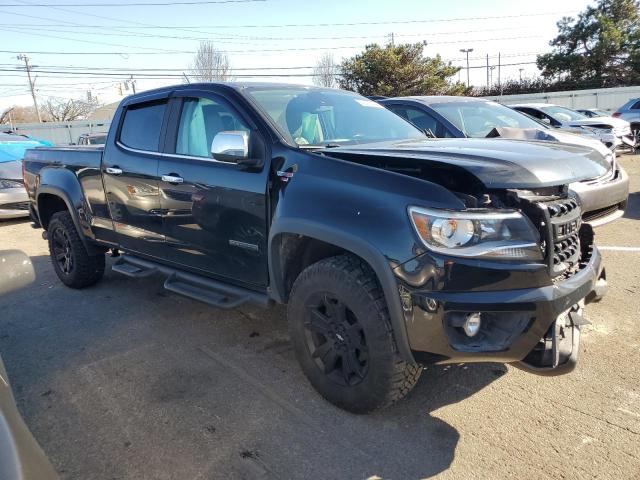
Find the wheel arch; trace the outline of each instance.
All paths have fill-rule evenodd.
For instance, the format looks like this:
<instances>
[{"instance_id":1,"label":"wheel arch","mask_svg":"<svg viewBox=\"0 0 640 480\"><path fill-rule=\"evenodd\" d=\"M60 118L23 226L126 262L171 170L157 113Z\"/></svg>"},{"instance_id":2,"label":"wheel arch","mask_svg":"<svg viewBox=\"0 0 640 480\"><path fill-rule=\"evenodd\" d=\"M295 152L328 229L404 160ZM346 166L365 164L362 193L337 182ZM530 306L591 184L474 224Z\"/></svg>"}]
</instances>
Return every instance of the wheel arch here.
<instances>
[{"instance_id":1,"label":"wheel arch","mask_svg":"<svg viewBox=\"0 0 640 480\"><path fill-rule=\"evenodd\" d=\"M299 273L310 264L331 256L347 253L357 256L367 264L375 274L384 294L390 316L396 342L401 357L407 362L415 363L409 344L397 284L392 270L386 258L376 247L359 237L327 225L299 219L286 219L280 218L271 230L269 240L270 295L279 303L287 303L290 290L293 282Z\"/></svg>"},{"instance_id":2,"label":"wheel arch","mask_svg":"<svg viewBox=\"0 0 640 480\"><path fill-rule=\"evenodd\" d=\"M89 240L95 239L90 223L87 205L79 181L72 171L56 168L44 168L40 174L40 184L37 189L35 200L39 222L43 229L47 230L52 216L61 211L68 211L79 235L88 251L97 251L97 247Z\"/></svg>"}]
</instances>

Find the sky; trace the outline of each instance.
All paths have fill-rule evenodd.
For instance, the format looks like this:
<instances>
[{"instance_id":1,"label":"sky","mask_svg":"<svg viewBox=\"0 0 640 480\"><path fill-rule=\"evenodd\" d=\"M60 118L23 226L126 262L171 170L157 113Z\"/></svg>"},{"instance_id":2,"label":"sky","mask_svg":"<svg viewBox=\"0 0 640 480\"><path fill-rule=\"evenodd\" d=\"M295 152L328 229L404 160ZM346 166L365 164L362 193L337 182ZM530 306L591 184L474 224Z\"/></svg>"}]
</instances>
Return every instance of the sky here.
<instances>
[{"instance_id":1,"label":"sky","mask_svg":"<svg viewBox=\"0 0 640 480\"><path fill-rule=\"evenodd\" d=\"M482 86L487 84L486 54L492 67L492 82L497 84L499 52L502 80L536 75L535 56L550 50L549 42L557 33L556 22L563 16L574 16L592 2L581 0L540 0L533 2L506 0L438 0L324 0L316 2L294 0L84 0L0 0L0 112L13 105L33 105L23 61L16 57L24 52L33 67L37 99L41 102L50 97L87 99L88 91L102 103L115 102L132 91L123 87L125 81L134 79L137 91L183 82L182 72L187 72L201 40L212 40L216 47L227 52L237 79L312 84L311 69L325 52L333 54L336 62L359 53L369 43L387 44L392 38L395 43L427 42L424 52L427 56L439 55L454 65L466 67L466 56L459 50L471 48L469 76L471 85ZM460 81L466 82L467 70L459 73Z\"/></svg>"}]
</instances>

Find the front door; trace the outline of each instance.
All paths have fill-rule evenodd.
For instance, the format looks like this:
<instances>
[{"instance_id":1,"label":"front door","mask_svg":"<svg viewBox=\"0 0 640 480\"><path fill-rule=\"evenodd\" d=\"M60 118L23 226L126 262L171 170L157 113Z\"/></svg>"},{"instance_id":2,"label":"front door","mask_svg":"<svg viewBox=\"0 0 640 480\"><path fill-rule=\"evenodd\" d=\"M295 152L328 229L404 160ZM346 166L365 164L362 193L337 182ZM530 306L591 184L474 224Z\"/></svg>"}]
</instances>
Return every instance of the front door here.
<instances>
[{"instance_id":1,"label":"front door","mask_svg":"<svg viewBox=\"0 0 640 480\"><path fill-rule=\"evenodd\" d=\"M159 164L161 204L169 260L198 272L249 286L262 287L267 284L267 211L266 193L268 172L267 166L249 168L234 164L214 160L210 153L211 143L216 134L223 131L248 131L250 136L250 156L265 158L263 143L256 136L260 135L247 117L242 115L224 98L208 92L197 93L190 92L183 94L177 93L168 130L174 133L167 140L166 150Z\"/></svg>"},{"instance_id":2,"label":"front door","mask_svg":"<svg viewBox=\"0 0 640 480\"><path fill-rule=\"evenodd\" d=\"M119 245L125 250L137 252L161 258L164 252L164 237L160 204L160 194L158 184L158 172L163 124L168 100L160 98L127 105L123 113L123 118L115 139L115 144L106 149L102 167L105 191L110 213L112 218Z\"/></svg>"}]
</instances>

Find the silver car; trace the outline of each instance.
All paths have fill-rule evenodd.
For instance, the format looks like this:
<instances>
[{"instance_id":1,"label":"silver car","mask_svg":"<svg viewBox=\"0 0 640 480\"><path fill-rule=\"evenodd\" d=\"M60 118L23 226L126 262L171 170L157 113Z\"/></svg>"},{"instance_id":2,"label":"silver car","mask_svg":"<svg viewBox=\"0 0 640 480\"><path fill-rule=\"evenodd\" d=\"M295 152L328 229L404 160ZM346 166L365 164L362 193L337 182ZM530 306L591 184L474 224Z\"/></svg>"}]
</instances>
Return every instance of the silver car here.
<instances>
[{"instance_id":1,"label":"silver car","mask_svg":"<svg viewBox=\"0 0 640 480\"><path fill-rule=\"evenodd\" d=\"M10 219L29 216L29 207L28 196L22 180L22 163L20 160L0 163L0 219Z\"/></svg>"},{"instance_id":2,"label":"silver car","mask_svg":"<svg viewBox=\"0 0 640 480\"><path fill-rule=\"evenodd\" d=\"M583 114L565 107L557 105L540 103L508 105L512 108L536 118L554 128L590 136L600 141L613 151L620 147L634 147L635 143L629 122L619 118L609 117L588 117Z\"/></svg>"},{"instance_id":3,"label":"silver car","mask_svg":"<svg viewBox=\"0 0 640 480\"><path fill-rule=\"evenodd\" d=\"M636 137L640 136L640 98L636 98L630 100L617 110L612 116L620 119L625 120L631 124L631 129Z\"/></svg>"}]
</instances>

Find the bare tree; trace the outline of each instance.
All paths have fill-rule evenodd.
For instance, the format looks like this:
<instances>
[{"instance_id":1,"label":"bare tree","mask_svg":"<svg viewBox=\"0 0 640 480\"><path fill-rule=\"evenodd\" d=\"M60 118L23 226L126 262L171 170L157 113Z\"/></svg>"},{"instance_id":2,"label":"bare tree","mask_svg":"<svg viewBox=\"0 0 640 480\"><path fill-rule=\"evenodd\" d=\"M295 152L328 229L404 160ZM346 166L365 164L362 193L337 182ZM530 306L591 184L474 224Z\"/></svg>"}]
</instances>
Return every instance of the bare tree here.
<instances>
[{"instance_id":1,"label":"bare tree","mask_svg":"<svg viewBox=\"0 0 640 480\"><path fill-rule=\"evenodd\" d=\"M196 80L202 82L229 81L233 79L229 58L227 54L223 51L216 49L213 42L209 41L202 41L195 56L192 64L190 68L190 74Z\"/></svg>"},{"instance_id":2,"label":"bare tree","mask_svg":"<svg viewBox=\"0 0 640 480\"><path fill-rule=\"evenodd\" d=\"M313 71L313 83L318 86L331 88L337 85L337 78L338 68L331 53L324 53L320 58L316 64Z\"/></svg>"},{"instance_id":3,"label":"bare tree","mask_svg":"<svg viewBox=\"0 0 640 480\"><path fill-rule=\"evenodd\" d=\"M9 123L9 119L13 123L27 123L38 122L38 118L33 106L14 106L5 110L0 116L0 124Z\"/></svg>"},{"instance_id":4,"label":"bare tree","mask_svg":"<svg viewBox=\"0 0 640 480\"><path fill-rule=\"evenodd\" d=\"M55 121L59 122L68 121L85 118L89 115L96 109L98 105L96 101L89 102L80 100L68 99L63 99L52 97L47 99L44 105L44 109L49 121Z\"/></svg>"}]
</instances>

